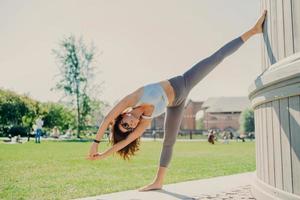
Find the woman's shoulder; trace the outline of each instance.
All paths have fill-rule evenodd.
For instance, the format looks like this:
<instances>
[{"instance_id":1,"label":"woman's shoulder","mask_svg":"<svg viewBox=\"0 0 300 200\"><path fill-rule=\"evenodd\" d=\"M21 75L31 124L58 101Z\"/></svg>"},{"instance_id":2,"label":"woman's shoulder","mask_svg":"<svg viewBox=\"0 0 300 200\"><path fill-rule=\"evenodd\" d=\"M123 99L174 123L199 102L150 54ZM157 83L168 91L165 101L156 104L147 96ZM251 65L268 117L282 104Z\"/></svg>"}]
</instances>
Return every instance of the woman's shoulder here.
<instances>
[{"instance_id":1,"label":"woman's shoulder","mask_svg":"<svg viewBox=\"0 0 300 200\"><path fill-rule=\"evenodd\" d=\"M139 100L143 94L144 92L144 87L141 87L139 88L132 93L133 98L136 98L134 99Z\"/></svg>"},{"instance_id":2,"label":"woman's shoulder","mask_svg":"<svg viewBox=\"0 0 300 200\"><path fill-rule=\"evenodd\" d=\"M143 93L143 87L141 87L139 88L130 94L128 96L127 94L126 101L129 101L129 105L133 106L137 104L140 98L142 97Z\"/></svg>"}]
</instances>

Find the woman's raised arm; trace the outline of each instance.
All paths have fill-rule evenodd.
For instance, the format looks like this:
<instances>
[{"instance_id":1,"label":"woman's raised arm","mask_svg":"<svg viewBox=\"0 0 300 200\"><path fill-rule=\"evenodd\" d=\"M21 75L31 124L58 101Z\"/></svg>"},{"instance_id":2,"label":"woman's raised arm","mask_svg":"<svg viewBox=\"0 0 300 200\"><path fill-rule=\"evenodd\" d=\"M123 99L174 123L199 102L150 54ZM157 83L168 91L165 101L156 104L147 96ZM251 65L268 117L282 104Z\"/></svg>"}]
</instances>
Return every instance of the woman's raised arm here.
<instances>
[{"instance_id":1,"label":"woman's raised arm","mask_svg":"<svg viewBox=\"0 0 300 200\"><path fill-rule=\"evenodd\" d=\"M110 124L113 123L114 119L119 115L126 109L130 107L135 105L139 97L139 93L140 89L139 89L134 92L130 94L125 97L111 109L111 110L105 117L99 128L95 138L97 140L101 140L105 131Z\"/></svg>"},{"instance_id":2,"label":"woman's raised arm","mask_svg":"<svg viewBox=\"0 0 300 200\"><path fill-rule=\"evenodd\" d=\"M95 137L95 140L100 141L109 125L112 123L113 123L114 119L126 109L131 106L135 105L138 100L141 90L141 88L123 98L118 104L114 106L110 112L106 115L99 128ZM98 151L98 143L93 142L93 143L90 149L89 155L90 157L97 153Z\"/></svg>"},{"instance_id":3,"label":"woman's raised arm","mask_svg":"<svg viewBox=\"0 0 300 200\"><path fill-rule=\"evenodd\" d=\"M146 120L141 120L141 121L134 131L124 140L121 141L115 144L111 147L102 153L98 153L94 155L95 156L88 158L91 160L95 160L102 159L106 157L107 157L123 148L141 136L149 125L151 124L151 120L145 119Z\"/></svg>"}]
</instances>

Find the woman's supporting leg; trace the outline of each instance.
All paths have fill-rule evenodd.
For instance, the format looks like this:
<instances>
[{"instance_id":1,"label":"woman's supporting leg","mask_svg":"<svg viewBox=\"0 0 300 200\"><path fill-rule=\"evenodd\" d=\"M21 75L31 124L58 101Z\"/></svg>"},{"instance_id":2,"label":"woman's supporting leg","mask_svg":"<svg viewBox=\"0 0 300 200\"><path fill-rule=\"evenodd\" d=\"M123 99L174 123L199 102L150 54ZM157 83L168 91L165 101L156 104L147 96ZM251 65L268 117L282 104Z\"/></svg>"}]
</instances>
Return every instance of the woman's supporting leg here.
<instances>
[{"instance_id":1,"label":"woman's supporting leg","mask_svg":"<svg viewBox=\"0 0 300 200\"><path fill-rule=\"evenodd\" d=\"M226 44L213 54L197 63L190 69L183 74L184 79L185 81L186 87L189 91L201 80L210 72L220 63L221 63L223 59L235 52L244 43L241 37L239 37L231 41Z\"/></svg>"},{"instance_id":2,"label":"woman's supporting leg","mask_svg":"<svg viewBox=\"0 0 300 200\"><path fill-rule=\"evenodd\" d=\"M165 120L164 129L165 129L163 145L160 161L160 165L157 171L156 177L152 183L143 187L138 190L140 191L146 191L155 189L159 189L162 187L165 174L168 166L171 160L172 155L173 151L173 147L176 141L176 139L180 126L182 119L185 104L185 100L178 105L179 106L172 107L168 107L167 110Z\"/></svg>"},{"instance_id":3,"label":"woman's supporting leg","mask_svg":"<svg viewBox=\"0 0 300 200\"><path fill-rule=\"evenodd\" d=\"M145 186L140 188L139 191L144 191L157 190L162 188L163 183L164 179L167 169L166 167L159 167L157 171L156 177L155 178L152 183L149 184Z\"/></svg>"},{"instance_id":4,"label":"woman's supporting leg","mask_svg":"<svg viewBox=\"0 0 300 200\"><path fill-rule=\"evenodd\" d=\"M168 107L166 113L164 127L164 135L163 146L160 159L160 166L163 167L168 167L169 162L170 163L173 151L173 147L176 141L176 138L180 128L181 123L184 110L185 103L184 99L178 106L172 107Z\"/></svg>"}]
</instances>

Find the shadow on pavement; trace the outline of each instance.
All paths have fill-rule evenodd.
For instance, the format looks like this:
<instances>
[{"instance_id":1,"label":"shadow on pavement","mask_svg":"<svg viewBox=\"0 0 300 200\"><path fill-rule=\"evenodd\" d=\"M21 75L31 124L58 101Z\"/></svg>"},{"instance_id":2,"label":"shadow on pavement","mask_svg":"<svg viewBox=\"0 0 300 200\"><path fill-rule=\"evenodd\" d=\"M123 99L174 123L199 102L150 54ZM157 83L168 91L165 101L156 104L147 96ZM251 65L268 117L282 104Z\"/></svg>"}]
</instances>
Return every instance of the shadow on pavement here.
<instances>
[{"instance_id":1,"label":"shadow on pavement","mask_svg":"<svg viewBox=\"0 0 300 200\"><path fill-rule=\"evenodd\" d=\"M166 194L182 200L195 200L195 198L193 198L193 197L180 194L168 191L164 189L160 190L158 190L154 192L158 192Z\"/></svg>"}]
</instances>

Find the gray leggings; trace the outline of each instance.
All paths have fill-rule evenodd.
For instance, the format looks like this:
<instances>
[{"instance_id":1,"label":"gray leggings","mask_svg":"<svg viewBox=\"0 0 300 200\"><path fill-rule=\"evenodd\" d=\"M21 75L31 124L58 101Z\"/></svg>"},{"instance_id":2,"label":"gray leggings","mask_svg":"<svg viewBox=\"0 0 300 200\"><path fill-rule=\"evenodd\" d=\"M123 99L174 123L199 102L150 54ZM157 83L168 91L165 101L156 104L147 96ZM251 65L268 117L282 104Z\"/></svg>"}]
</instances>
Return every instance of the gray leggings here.
<instances>
[{"instance_id":1,"label":"gray leggings","mask_svg":"<svg viewBox=\"0 0 300 200\"><path fill-rule=\"evenodd\" d=\"M160 166L163 167L167 167L170 162L172 155L173 149L180 126L184 109L185 103L188 95L192 88L220 63L225 58L233 53L244 43L240 36L226 44L216 52L210 56L201 61L197 63L182 75L174 77L169 80L175 92L175 98L172 106L167 107L164 126L165 131L162 152L161 151Z\"/></svg>"}]
</instances>

